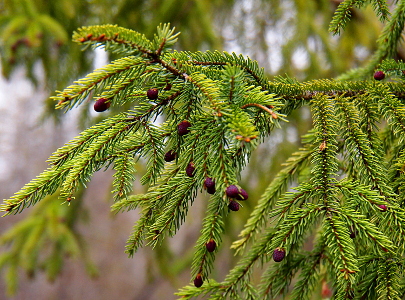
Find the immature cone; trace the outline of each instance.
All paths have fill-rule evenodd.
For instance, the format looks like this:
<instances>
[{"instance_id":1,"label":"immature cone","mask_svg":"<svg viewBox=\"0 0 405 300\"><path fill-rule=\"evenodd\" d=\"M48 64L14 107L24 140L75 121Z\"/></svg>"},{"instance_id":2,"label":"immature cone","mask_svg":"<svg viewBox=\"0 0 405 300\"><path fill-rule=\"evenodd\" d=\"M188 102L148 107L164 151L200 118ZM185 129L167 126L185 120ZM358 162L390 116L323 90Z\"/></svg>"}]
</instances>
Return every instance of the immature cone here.
<instances>
[{"instance_id":1,"label":"immature cone","mask_svg":"<svg viewBox=\"0 0 405 300\"><path fill-rule=\"evenodd\" d=\"M353 239L356 237L356 231L355 230L351 230L350 233L350 238Z\"/></svg>"},{"instance_id":2,"label":"immature cone","mask_svg":"<svg viewBox=\"0 0 405 300\"><path fill-rule=\"evenodd\" d=\"M231 185L227 187L226 191L226 195L230 198L236 198L238 196L239 192L239 190L237 186L235 185Z\"/></svg>"},{"instance_id":3,"label":"immature cone","mask_svg":"<svg viewBox=\"0 0 405 300\"><path fill-rule=\"evenodd\" d=\"M238 195L237 195L236 199L239 200L246 200L248 199L248 195L246 191L245 190L241 188Z\"/></svg>"},{"instance_id":4,"label":"immature cone","mask_svg":"<svg viewBox=\"0 0 405 300\"><path fill-rule=\"evenodd\" d=\"M111 103L110 104L109 99L105 98L100 98L95 102L94 106L94 110L97 112L102 112L106 110L110 107Z\"/></svg>"},{"instance_id":5,"label":"immature cone","mask_svg":"<svg viewBox=\"0 0 405 300\"><path fill-rule=\"evenodd\" d=\"M170 150L165 154L164 159L166 162L170 162L176 159L176 152L172 151L174 150Z\"/></svg>"},{"instance_id":6,"label":"immature cone","mask_svg":"<svg viewBox=\"0 0 405 300\"><path fill-rule=\"evenodd\" d=\"M285 250L282 248L276 248L273 253L273 260L276 262L280 262L284 259L285 255Z\"/></svg>"},{"instance_id":7,"label":"immature cone","mask_svg":"<svg viewBox=\"0 0 405 300\"><path fill-rule=\"evenodd\" d=\"M191 123L186 120L183 121L178 124L178 134L181 136L188 134L190 132L188 128L191 127Z\"/></svg>"},{"instance_id":8,"label":"immature cone","mask_svg":"<svg viewBox=\"0 0 405 300\"><path fill-rule=\"evenodd\" d=\"M374 73L374 78L375 80L379 80L379 81L384 79L385 77L385 75L383 71L378 71Z\"/></svg>"},{"instance_id":9,"label":"immature cone","mask_svg":"<svg viewBox=\"0 0 405 300\"><path fill-rule=\"evenodd\" d=\"M150 100L156 100L158 97L158 89L154 88L150 89L147 92L147 98Z\"/></svg>"},{"instance_id":10,"label":"immature cone","mask_svg":"<svg viewBox=\"0 0 405 300\"><path fill-rule=\"evenodd\" d=\"M202 286L203 282L203 280L201 274L197 274L196 278L194 279L194 283L195 287L199 288L200 287Z\"/></svg>"},{"instance_id":11,"label":"immature cone","mask_svg":"<svg viewBox=\"0 0 405 300\"><path fill-rule=\"evenodd\" d=\"M237 201L231 200L228 205L228 208L233 211L238 211L240 207L239 203Z\"/></svg>"},{"instance_id":12,"label":"immature cone","mask_svg":"<svg viewBox=\"0 0 405 300\"><path fill-rule=\"evenodd\" d=\"M383 212L387 211L387 206L385 205L380 205L378 206Z\"/></svg>"},{"instance_id":13,"label":"immature cone","mask_svg":"<svg viewBox=\"0 0 405 300\"><path fill-rule=\"evenodd\" d=\"M215 182L212 178L208 177L207 176L204 182L204 186L206 189L207 193L211 194L215 194L216 191L215 186Z\"/></svg>"},{"instance_id":14,"label":"immature cone","mask_svg":"<svg viewBox=\"0 0 405 300\"><path fill-rule=\"evenodd\" d=\"M209 242L206 243L206 248L208 252L213 252L215 250L216 246L216 242L212 239L210 239Z\"/></svg>"},{"instance_id":15,"label":"immature cone","mask_svg":"<svg viewBox=\"0 0 405 300\"><path fill-rule=\"evenodd\" d=\"M235 185L229 185L226 190L226 194L229 198L233 198L239 200L246 200L248 199L248 195L246 191L244 189L240 189Z\"/></svg>"},{"instance_id":16,"label":"immature cone","mask_svg":"<svg viewBox=\"0 0 405 300\"><path fill-rule=\"evenodd\" d=\"M194 177L194 173L195 169L194 163L190 162L187 166L186 168L186 172L187 176L192 177Z\"/></svg>"}]
</instances>

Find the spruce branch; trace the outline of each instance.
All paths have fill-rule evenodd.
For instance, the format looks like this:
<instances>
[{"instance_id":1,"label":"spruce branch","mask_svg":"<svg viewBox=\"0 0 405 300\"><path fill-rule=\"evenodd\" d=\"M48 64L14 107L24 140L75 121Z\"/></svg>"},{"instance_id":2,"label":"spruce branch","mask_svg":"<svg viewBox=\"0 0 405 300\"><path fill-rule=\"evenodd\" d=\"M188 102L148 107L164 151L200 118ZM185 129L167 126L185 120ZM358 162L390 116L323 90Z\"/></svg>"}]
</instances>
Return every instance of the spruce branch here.
<instances>
[{"instance_id":1,"label":"spruce branch","mask_svg":"<svg viewBox=\"0 0 405 300\"><path fill-rule=\"evenodd\" d=\"M383 150L381 138L377 135L376 131L381 116L378 112L378 107L376 103L368 100L368 94L364 94L356 97L352 99L353 104L357 107L357 111L360 117L360 122L359 126L366 135L367 140L369 141L368 144L376 155L381 156L383 155Z\"/></svg>"},{"instance_id":2,"label":"spruce branch","mask_svg":"<svg viewBox=\"0 0 405 300\"><path fill-rule=\"evenodd\" d=\"M393 160L393 162L390 170L390 174L389 178L394 182L394 191L396 191L398 195L399 193L398 202L400 206L401 204L401 208L404 203L404 194L403 192L405 188L405 176L404 178L405 172L405 168L404 170L405 162L405 151L403 150L399 150L398 148L398 156L396 156Z\"/></svg>"},{"instance_id":3,"label":"spruce branch","mask_svg":"<svg viewBox=\"0 0 405 300\"><path fill-rule=\"evenodd\" d=\"M355 209L359 210L362 214L369 215L378 212L378 205L387 205L386 198L382 195L376 190L370 189L370 186L364 185L357 181L351 180L343 179L335 185L339 190L345 198L345 202L346 206Z\"/></svg>"},{"instance_id":4,"label":"spruce branch","mask_svg":"<svg viewBox=\"0 0 405 300\"><path fill-rule=\"evenodd\" d=\"M285 168L278 173L262 195L246 223L244 229L239 235L241 238L232 244L232 248L239 252L243 250L250 239L255 236L260 227L263 226L268 218L269 213L275 204L276 200L286 191L288 184L303 167L311 155L312 151L312 145L301 149L290 157L285 164Z\"/></svg>"},{"instance_id":5,"label":"spruce branch","mask_svg":"<svg viewBox=\"0 0 405 300\"><path fill-rule=\"evenodd\" d=\"M189 285L185 287L184 287L177 292L176 291L175 295L180 296L179 300L186 300L194 298L194 297L203 296L214 293L220 286L221 288L221 284L212 279L211 279L202 287L198 288L193 285Z\"/></svg>"},{"instance_id":6,"label":"spruce branch","mask_svg":"<svg viewBox=\"0 0 405 300\"><path fill-rule=\"evenodd\" d=\"M5 215L11 214L11 213L15 214L21 212L25 208L36 203L38 201L46 196L54 193L66 177L71 167L70 164L68 167L60 168L52 167L43 172L34 179L29 183L25 185L22 189L9 199L5 200L1 206L0 210L6 212Z\"/></svg>"},{"instance_id":7,"label":"spruce branch","mask_svg":"<svg viewBox=\"0 0 405 300\"><path fill-rule=\"evenodd\" d=\"M343 80L352 80L361 78L365 78L371 75L377 66L384 60L393 58L397 51L397 47L401 40L402 32L404 28L405 20L405 1L398 1L397 5L394 8L392 13L390 17L387 21L377 41L378 48L366 66L351 70L348 72L338 77L338 79Z\"/></svg>"},{"instance_id":8,"label":"spruce branch","mask_svg":"<svg viewBox=\"0 0 405 300\"><path fill-rule=\"evenodd\" d=\"M341 30L345 28L352 14L352 9L355 7L360 8L364 5L369 1L361 0L346 0L341 2L336 10L333 18L330 24L329 30L334 34L339 34ZM374 9L376 13L379 17L381 22L386 21L390 13L386 1L376 0L372 0L374 1L370 1Z\"/></svg>"},{"instance_id":9,"label":"spruce branch","mask_svg":"<svg viewBox=\"0 0 405 300\"><path fill-rule=\"evenodd\" d=\"M146 202L150 200L150 199L154 195L148 194L138 194L136 195L129 195L127 198L121 199L113 204L112 207L112 211L116 213L120 212L121 211L128 211L136 209L138 207L143 207L146 205L141 202Z\"/></svg>"},{"instance_id":10,"label":"spruce branch","mask_svg":"<svg viewBox=\"0 0 405 300\"><path fill-rule=\"evenodd\" d=\"M154 211L153 207L146 205L142 208L141 216L135 224L129 237L126 242L125 253L127 253L129 257L132 257L140 247L144 244L149 228L152 223L152 218ZM147 197L145 200L149 200Z\"/></svg>"},{"instance_id":11,"label":"spruce branch","mask_svg":"<svg viewBox=\"0 0 405 300\"><path fill-rule=\"evenodd\" d=\"M312 161L314 166L311 172L313 174L312 181L315 187L320 187L319 191L321 199L325 206L331 205L329 198L331 192L334 188L330 183L334 183L336 174L338 169L337 165L337 144L336 137L337 131L336 109L333 100L324 95L316 95L311 101L311 107L313 114L314 129L316 130L316 141L314 142L318 149L313 152Z\"/></svg>"},{"instance_id":12,"label":"spruce branch","mask_svg":"<svg viewBox=\"0 0 405 300\"><path fill-rule=\"evenodd\" d=\"M195 197L196 190L195 189L195 180L184 177L184 173L180 173L166 184L172 191L163 195L160 199L161 202L165 203L160 213L150 226L151 238L150 243L154 248L163 237L163 234L167 232L171 237L175 234L184 220L188 209L189 208L188 201L192 202Z\"/></svg>"},{"instance_id":13,"label":"spruce branch","mask_svg":"<svg viewBox=\"0 0 405 300\"><path fill-rule=\"evenodd\" d=\"M403 70L405 70L405 65L403 61L399 60L397 61L393 59L386 59L379 64L379 69L383 70L384 75L394 78L396 77L401 79L404 74Z\"/></svg>"},{"instance_id":14,"label":"spruce branch","mask_svg":"<svg viewBox=\"0 0 405 300\"><path fill-rule=\"evenodd\" d=\"M57 166L62 165L89 147L89 145L107 130L115 126L119 123L127 123L131 121L131 120L126 119L124 114L120 114L115 116L114 116L107 119L83 131L79 136L75 138L71 141L60 148L52 154L48 160L52 165Z\"/></svg>"},{"instance_id":15,"label":"spruce branch","mask_svg":"<svg viewBox=\"0 0 405 300\"><path fill-rule=\"evenodd\" d=\"M154 183L159 175L161 170L164 166L163 156L164 156L163 146L161 143L162 136L165 134L157 127L152 124L149 124L143 120L142 125L146 139L145 147L143 149L143 153L150 155L150 156L146 164L146 172L140 180L143 185L150 182Z\"/></svg>"},{"instance_id":16,"label":"spruce branch","mask_svg":"<svg viewBox=\"0 0 405 300\"><path fill-rule=\"evenodd\" d=\"M340 214L336 212L329 212L322 228L325 239L325 243L327 243L328 247L327 251L332 260L332 264L336 275L337 280L336 284L338 289L339 296L345 295L349 291L351 290L354 283L356 274L358 271L358 265L357 260L354 255L355 253L354 245L349 236L349 231Z\"/></svg>"},{"instance_id":17,"label":"spruce branch","mask_svg":"<svg viewBox=\"0 0 405 300\"><path fill-rule=\"evenodd\" d=\"M381 248L384 252L389 252L394 253L395 247L391 240L390 240L379 230L377 226L367 220L366 216L361 215L355 211L347 209L340 210L342 216L343 216L349 221L355 224L356 228L359 228L359 232L366 235Z\"/></svg>"},{"instance_id":18,"label":"spruce branch","mask_svg":"<svg viewBox=\"0 0 405 300\"><path fill-rule=\"evenodd\" d=\"M383 195L388 198L393 194L387 183L387 179L380 162L383 159L376 154L371 148L366 135L362 131L359 126L360 118L356 108L348 101L342 97L336 97L335 100L341 113L341 117L346 123L343 128L344 132L342 136L345 140L347 155L351 161L350 166L353 166L353 170L347 170L354 178L358 177L360 182L371 185L373 189L377 189L381 195ZM371 181L362 182L365 178L366 179ZM367 176L362 175L367 172Z\"/></svg>"},{"instance_id":19,"label":"spruce branch","mask_svg":"<svg viewBox=\"0 0 405 300\"><path fill-rule=\"evenodd\" d=\"M212 70L221 69L227 65L236 66L248 74L251 79L250 82L265 89L268 87L268 80L265 74L264 69L259 67L257 62L245 57L242 55L238 55L234 53L230 53L217 51L211 52L210 50L205 52L180 52L182 53L175 52L170 56L172 61L179 65L190 65L200 67L201 72L212 72Z\"/></svg>"},{"instance_id":20,"label":"spruce branch","mask_svg":"<svg viewBox=\"0 0 405 300\"><path fill-rule=\"evenodd\" d=\"M319 286L333 281L334 299L358 297L397 299L401 289L402 256L405 248L405 212L403 208L405 112L404 107L403 63L388 61L380 66L390 76L399 76L398 82L372 81L345 81L322 79L301 83L287 76L279 76L270 82L255 60L232 53L171 51L178 35L168 24L159 26L152 41L139 33L112 25L83 27L74 34L74 40L87 47L103 47L108 51L125 56L93 72L56 95L57 107L67 110L79 105L86 106L90 97L97 99L94 109L98 112L106 111L107 117L56 151L49 159L51 166L0 206L6 215L17 212L51 194L70 202L96 171L112 167L115 171L112 184L115 203L111 206L114 212L140 209L140 218L135 224L127 242L126 251L131 257L142 245L159 246L167 236L174 236L178 232L199 192L210 194L199 237L196 242L191 274L195 287L187 286L177 294L185 299L205 295L213 299L270 299L281 293L292 291L292 299L309 299ZM292 112L303 106L310 107L314 127L303 138L301 148L290 157L259 199L237 241L231 246L239 253L246 249L245 253L221 283L209 278L219 249L222 243L226 218L232 218L240 207L239 201L248 200L248 193L239 184L241 174L253 152L276 128L285 127ZM35 252L48 224L37 220L19 228L31 230L28 239L17 242L16 247L25 247L22 252L27 269L34 269L35 262L31 252ZM365 5L367 1L354 0L341 2L330 27L337 33L348 22L351 9ZM53 239L63 234L67 248L76 253L80 253L80 245L68 227L54 225L48 232ZM139 182L147 187L145 194L131 195L136 163L144 163L146 168ZM10 255L0 256L0 266L5 266L9 259L9 276L15 276L18 261L13 261ZM390 16L383 1L370 1L382 20ZM257 287L252 279L258 262L266 265ZM47 263L60 266L60 251L52 253ZM303 243L312 240L315 248L303 253ZM126 111L112 115L123 105L132 107ZM403 22L396 9L391 19ZM55 275L60 269L51 267L48 274ZM396 39L400 31L396 28L390 37ZM15 278L9 277L10 285L15 284ZM274 263L269 263L272 251Z\"/></svg>"},{"instance_id":21,"label":"spruce branch","mask_svg":"<svg viewBox=\"0 0 405 300\"><path fill-rule=\"evenodd\" d=\"M109 51L113 52L130 54L138 52L142 54L152 55L152 42L145 37L147 36L132 30L120 27L116 25L97 25L93 26L83 27L74 32L73 37L73 41L88 46L98 47L103 46Z\"/></svg>"},{"instance_id":22,"label":"spruce branch","mask_svg":"<svg viewBox=\"0 0 405 300\"><path fill-rule=\"evenodd\" d=\"M96 70L84 78L77 81L72 85L66 88L55 96L50 98L58 102L56 108L65 108L65 110L72 109L74 106L79 105L89 96L91 91L95 94L99 94L105 87L118 80L122 81L123 78L129 77L138 76L144 72L144 61L142 58L129 56L119 59L108 65Z\"/></svg>"},{"instance_id":23,"label":"spruce branch","mask_svg":"<svg viewBox=\"0 0 405 300\"><path fill-rule=\"evenodd\" d=\"M309 203L308 203L299 208L296 209L283 219L280 219L276 227L277 230L272 240L270 245L268 245L268 250L271 251L278 247L286 249L286 255L288 258L288 249L297 244L302 243L303 239L303 235L317 220L320 213L320 207Z\"/></svg>"},{"instance_id":24,"label":"spruce branch","mask_svg":"<svg viewBox=\"0 0 405 300\"><path fill-rule=\"evenodd\" d=\"M311 184L306 183L302 183L302 184L294 188L297 192L288 192L283 195L275 205L276 205L275 209L269 214L270 219L275 218L273 217L278 217L278 220L283 220L284 217L288 216L290 212L294 210L295 207L301 207L312 198L315 196L319 187L315 187Z\"/></svg>"},{"instance_id":25,"label":"spruce branch","mask_svg":"<svg viewBox=\"0 0 405 300\"><path fill-rule=\"evenodd\" d=\"M104 157L107 150L110 147L118 140L119 141L124 138L127 133L135 123L131 124L128 124L121 122L106 131L96 140L92 143L91 147L88 148L74 160L75 164L71 168L61 187L61 198L67 201L71 201L72 197L78 186L79 182L83 184L90 179L89 173L90 175L101 168L100 158Z\"/></svg>"},{"instance_id":26,"label":"spruce branch","mask_svg":"<svg viewBox=\"0 0 405 300\"><path fill-rule=\"evenodd\" d=\"M302 270L301 274L299 276L299 281L295 285L292 292L292 299L310 299L311 292L319 281L322 258L325 254L324 254L326 246L324 236L319 236L317 240L316 244L313 250L309 254L303 262L301 266Z\"/></svg>"},{"instance_id":27,"label":"spruce branch","mask_svg":"<svg viewBox=\"0 0 405 300\"><path fill-rule=\"evenodd\" d=\"M261 299L273 299L278 295L285 294L292 280L298 271L301 267L304 259L304 255L297 255L298 257L292 257L285 263L277 264L273 264L265 270L262 276L260 285L258 287L258 293Z\"/></svg>"},{"instance_id":28,"label":"spruce branch","mask_svg":"<svg viewBox=\"0 0 405 300\"><path fill-rule=\"evenodd\" d=\"M351 16L351 10L354 5L358 3L365 2L365 1L352 0L348 0L340 3L330 24L330 26L329 31L334 32L332 33L337 34L340 32L340 28L344 29Z\"/></svg>"},{"instance_id":29,"label":"spruce branch","mask_svg":"<svg viewBox=\"0 0 405 300\"><path fill-rule=\"evenodd\" d=\"M204 279L209 277L208 276L212 270L215 257L214 253L217 252L218 247L221 245L221 235L224 230L224 207L226 203L224 202L222 196L216 195L211 198L207 209L208 213L202 224L201 234L196 244L192 267L192 278L195 278L199 273ZM215 251L208 251L206 244L212 240L215 244Z\"/></svg>"},{"instance_id":30,"label":"spruce branch","mask_svg":"<svg viewBox=\"0 0 405 300\"><path fill-rule=\"evenodd\" d=\"M396 205L394 209L388 211L388 215L384 218L380 217L381 223L380 227L384 230L385 235L391 239L393 243L397 246L398 251L397 252L398 254L403 255L405 248L404 244L402 242L405 236L405 213L403 209Z\"/></svg>"},{"instance_id":31,"label":"spruce branch","mask_svg":"<svg viewBox=\"0 0 405 300\"><path fill-rule=\"evenodd\" d=\"M255 242L249 252L244 255L239 261L235 267L229 272L225 279L216 290L214 294L210 297L213 299L226 299L230 295L238 295L237 290L242 286L246 285L246 281L247 282L252 271L252 268L257 261L263 258L266 253L266 245L270 242L274 235L274 228L267 228L266 232L259 238Z\"/></svg>"},{"instance_id":32,"label":"spruce branch","mask_svg":"<svg viewBox=\"0 0 405 300\"><path fill-rule=\"evenodd\" d=\"M375 255L365 255L359 259L359 276L357 280L358 284L355 290L355 295L358 297L363 297L371 299L376 298L376 290L375 290L377 283L378 270L378 266L380 258Z\"/></svg>"},{"instance_id":33,"label":"spruce branch","mask_svg":"<svg viewBox=\"0 0 405 300\"><path fill-rule=\"evenodd\" d=\"M374 89L371 90L371 94L374 98L378 98L379 105L378 107L379 111L382 115L387 121L391 127L394 134L399 136L399 143L403 143L404 134L405 130L405 108L403 104L385 87L381 85L377 85Z\"/></svg>"},{"instance_id":34,"label":"spruce branch","mask_svg":"<svg viewBox=\"0 0 405 300\"><path fill-rule=\"evenodd\" d=\"M135 171L134 165L135 165L134 159L131 155L123 154L117 158L114 167L116 170L116 174L115 172L114 177L113 186L116 188L111 192L115 193L115 201L123 197L127 197L132 190L133 181L136 179L134 175Z\"/></svg>"},{"instance_id":35,"label":"spruce branch","mask_svg":"<svg viewBox=\"0 0 405 300\"><path fill-rule=\"evenodd\" d=\"M402 269L402 267L399 262L395 259L386 257L386 259L381 259L378 261L377 282L376 290L378 298L383 299L387 299L391 300L401 299L400 292L401 288L400 283L400 276Z\"/></svg>"},{"instance_id":36,"label":"spruce branch","mask_svg":"<svg viewBox=\"0 0 405 300\"><path fill-rule=\"evenodd\" d=\"M322 228L326 243L328 244L328 252L330 257L333 257L332 263L335 269L337 276L337 284L345 286L343 290L347 290L354 282L354 275L358 270L357 261L353 254L355 253L353 243L349 237L349 231L340 214L336 212L328 213Z\"/></svg>"}]
</instances>

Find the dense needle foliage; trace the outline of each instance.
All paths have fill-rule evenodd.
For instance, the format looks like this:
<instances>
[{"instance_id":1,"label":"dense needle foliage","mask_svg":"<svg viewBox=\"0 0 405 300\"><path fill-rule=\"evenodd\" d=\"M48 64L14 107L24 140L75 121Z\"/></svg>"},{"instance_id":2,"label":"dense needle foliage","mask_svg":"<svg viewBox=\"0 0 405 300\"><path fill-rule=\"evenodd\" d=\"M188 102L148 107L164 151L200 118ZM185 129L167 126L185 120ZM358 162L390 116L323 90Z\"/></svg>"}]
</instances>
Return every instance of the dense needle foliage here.
<instances>
[{"instance_id":1,"label":"dense needle foliage","mask_svg":"<svg viewBox=\"0 0 405 300\"><path fill-rule=\"evenodd\" d=\"M405 293L403 272L405 217L403 189L405 185L405 111L404 62L389 59L403 29L404 1L399 1L391 17L384 1L371 1L376 12L392 31L384 30L377 55L380 61L386 59L378 68L385 76L373 76L369 69L376 63L375 58L366 68L354 70L341 77L347 79L355 74L367 80L317 80L301 83L288 77L278 77L270 81L256 62L245 56L216 51L194 52L171 50L179 35L168 25L160 25L152 41L140 33L113 25L82 27L74 35L72 39L85 47L103 47L108 51L123 56L105 67L98 69L56 94L57 107L66 111L94 100L98 112L130 103L134 108L109 117L84 131L77 137L56 151L49 159L50 167L4 203L1 208L7 215L17 213L47 196L57 193L62 201L72 203L81 185L85 185L96 171L110 167L115 170L113 185L114 200L113 211L117 212L141 208L141 214L128 240L126 251L131 257L143 245L155 247L167 236L173 236L184 222L189 208L199 192L210 194L200 236L196 242L190 284L177 293L185 300L205 293L212 299L270 299L281 293L288 293L291 299L310 299L321 287L324 296L330 293L334 299L401 299ZM210 275L216 253L221 245L225 218L237 218L237 211L243 209L243 201L249 201L249 188L239 186L238 180L253 150L275 130L285 125L290 114L304 105L311 110L313 128L302 137L302 146L291 156L260 198L237 241L231 247L243 256L222 282L216 282ZM353 6L362 6L366 1L345 1L338 7L330 29L336 33L347 24ZM146 194L132 195L135 165L140 158L147 160L147 169L139 181L148 187ZM251 279L252 270L262 264L264 270L259 283ZM303 251L303 244L312 240L313 249Z\"/></svg>"}]
</instances>

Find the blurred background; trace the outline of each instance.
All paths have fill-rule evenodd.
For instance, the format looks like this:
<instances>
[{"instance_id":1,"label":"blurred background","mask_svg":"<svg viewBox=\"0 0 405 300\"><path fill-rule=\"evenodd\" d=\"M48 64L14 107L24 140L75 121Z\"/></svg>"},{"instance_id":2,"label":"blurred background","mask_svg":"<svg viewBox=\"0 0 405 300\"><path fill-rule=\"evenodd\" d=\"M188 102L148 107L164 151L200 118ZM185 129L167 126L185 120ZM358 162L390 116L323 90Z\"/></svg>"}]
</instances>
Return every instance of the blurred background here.
<instances>
[{"instance_id":1,"label":"blurred background","mask_svg":"<svg viewBox=\"0 0 405 300\"><path fill-rule=\"evenodd\" d=\"M36 0L0 0L0 54L2 75L0 79L0 199L8 198L47 167L46 160L52 152L74 137L86 127L106 117L108 113L96 116L91 113L91 101L67 114L54 110L54 103L49 98L53 93L117 57L108 55L102 51L83 50L70 39L74 30L82 26L101 24L115 24L141 32L151 38L158 24L170 22L181 34L176 50L222 50L244 54L258 61L272 80L274 76L287 74L302 81L318 78L331 78L365 64L375 49L377 37L382 27L371 7L352 11L353 19L341 36L332 36L328 31L329 23L337 6L341 1L335 0L121 0L60 0L56 1ZM131 259L124 253L126 241L138 216L137 210L113 216L110 211L113 196L110 192L112 171L97 173L88 186L69 207L61 204L56 197L49 197L19 215L0 218L0 299L176 299L173 293L190 282L190 268L194 244L197 240L207 200L206 195L199 195L191 210L184 226L175 237L154 250L146 246ZM304 107L289 117L290 123L275 131L257 150L243 174L240 183L249 193L249 200L238 214L227 220L224 241L217 256L216 266L211 276L220 282L237 260L229 246L237 237L256 202L281 165L300 143L300 138L311 126L309 113ZM146 188L135 182L135 192L143 192ZM398 48L397 58L404 58L404 49ZM137 168L140 175L143 170L142 161Z\"/></svg>"}]
</instances>

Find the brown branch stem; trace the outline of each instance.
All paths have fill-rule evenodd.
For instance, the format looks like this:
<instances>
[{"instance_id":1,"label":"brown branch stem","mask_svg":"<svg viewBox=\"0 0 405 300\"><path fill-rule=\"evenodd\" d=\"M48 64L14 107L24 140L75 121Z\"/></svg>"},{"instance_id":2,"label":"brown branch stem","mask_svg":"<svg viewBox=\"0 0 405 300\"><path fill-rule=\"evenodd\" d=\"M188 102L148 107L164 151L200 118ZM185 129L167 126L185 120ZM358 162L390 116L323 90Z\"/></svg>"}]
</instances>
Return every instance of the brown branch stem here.
<instances>
[{"instance_id":1,"label":"brown branch stem","mask_svg":"<svg viewBox=\"0 0 405 300\"><path fill-rule=\"evenodd\" d=\"M250 106L255 106L260 108L266 111L267 112L271 115L273 119L277 119L278 117L276 113L274 111L267 107L263 105L256 103L250 103L246 104L240 107L243 109Z\"/></svg>"}]
</instances>

